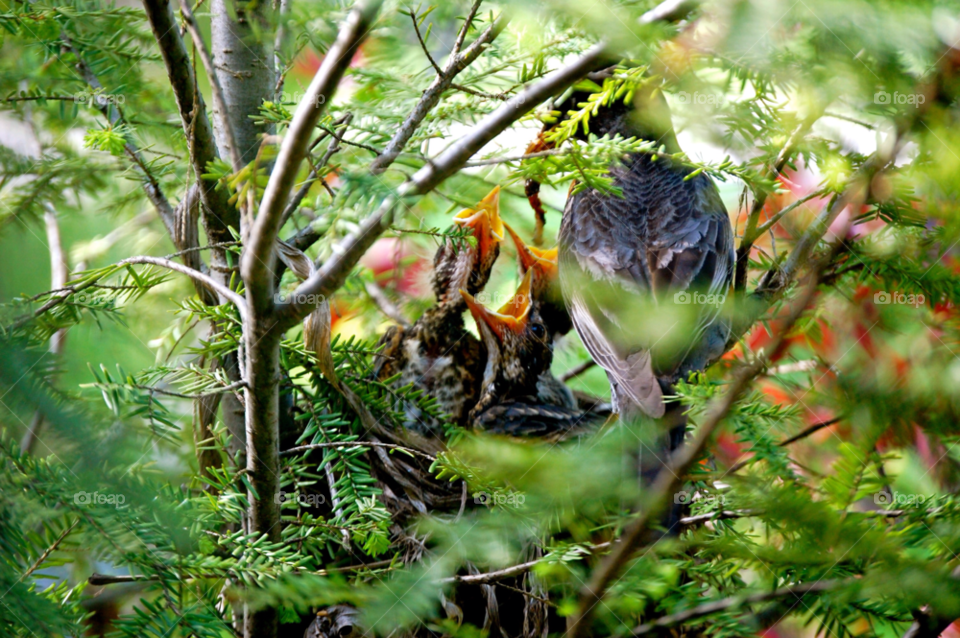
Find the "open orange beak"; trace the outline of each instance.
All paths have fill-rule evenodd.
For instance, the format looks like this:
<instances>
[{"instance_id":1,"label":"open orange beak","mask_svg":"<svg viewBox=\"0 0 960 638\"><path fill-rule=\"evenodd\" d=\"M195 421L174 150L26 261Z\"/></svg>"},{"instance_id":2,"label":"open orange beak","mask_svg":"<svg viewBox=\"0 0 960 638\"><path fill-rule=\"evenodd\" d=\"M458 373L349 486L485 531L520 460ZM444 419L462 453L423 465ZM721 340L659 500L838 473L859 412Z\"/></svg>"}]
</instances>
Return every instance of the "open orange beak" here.
<instances>
[{"instance_id":1,"label":"open orange beak","mask_svg":"<svg viewBox=\"0 0 960 638\"><path fill-rule=\"evenodd\" d=\"M514 296L496 312L492 311L476 301L472 296L462 289L460 291L472 315L477 323L484 322L502 339L508 330L518 334L524 330L528 322L531 309L531 296L530 292L531 272L528 270Z\"/></svg>"},{"instance_id":2,"label":"open orange beak","mask_svg":"<svg viewBox=\"0 0 960 638\"><path fill-rule=\"evenodd\" d=\"M514 230L504 222L503 225L511 236L516 248L522 271L526 272L535 267L548 281L554 281L558 276L558 247L546 250L526 245Z\"/></svg>"},{"instance_id":3,"label":"open orange beak","mask_svg":"<svg viewBox=\"0 0 960 638\"><path fill-rule=\"evenodd\" d=\"M489 254L504 238L504 224L499 213L499 203L500 187L496 186L488 195L481 200L475 209L464 209L455 215L454 223L471 228L478 243L478 249L481 259Z\"/></svg>"}]
</instances>

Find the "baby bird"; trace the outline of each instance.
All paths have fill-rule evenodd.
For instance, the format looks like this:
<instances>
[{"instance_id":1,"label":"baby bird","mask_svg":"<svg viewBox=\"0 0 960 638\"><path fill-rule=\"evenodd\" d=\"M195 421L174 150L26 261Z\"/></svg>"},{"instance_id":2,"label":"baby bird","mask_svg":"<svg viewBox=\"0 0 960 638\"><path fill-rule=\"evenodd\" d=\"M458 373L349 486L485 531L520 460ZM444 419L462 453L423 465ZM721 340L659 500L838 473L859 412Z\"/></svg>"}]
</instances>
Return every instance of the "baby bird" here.
<instances>
[{"instance_id":1,"label":"baby bird","mask_svg":"<svg viewBox=\"0 0 960 638\"><path fill-rule=\"evenodd\" d=\"M574 327L566 309L559 281L558 258L558 247L543 249L527 245L511 227L504 222L504 227L510 235L516 249L521 273L532 272L531 293L534 300L539 303L541 315L552 337L565 335Z\"/></svg>"},{"instance_id":2,"label":"baby bird","mask_svg":"<svg viewBox=\"0 0 960 638\"><path fill-rule=\"evenodd\" d=\"M410 385L435 398L440 409L456 424L466 425L471 407L477 402L484 361L483 349L478 339L464 328L463 314L467 307L463 294L477 294L487 282L504 238L504 228L499 213L499 187L495 187L474 209L464 209L455 216L454 224L470 231L477 245L462 240L456 241L446 238L435 254L432 284L437 300L411 327L391 326L378 343L384 348L378 355L374 368L374 377L381 381L397 377L391 383L396 389ZM403 408L407 418L406 427L423 435L443 436L442 423L411 404Z\"/></svg>"},{"instance_id":3,"label":"baby bird","mask_svg":"<svg viewBox=\"0 0 960 638\"><path fill-rule=\"evenodd\" d=\"M514 297L496 312L479 304L466 290L461 292L477 324L487 355L479 399L471 411L469 421L473 427L495 433L526 437L535 436L550 439L563 438L584 423L583 413L577 409L572 397L552 404L545 401L541 391L541 378L549 369L552 359L552 340L531 292L533 270L528 270Z\"/></svg>"},{"instance_id":4,"label":"baby bird","mask_svg":"<svg viewBox=\"0 0 960 638\"><path fill-rule=\"evenodd\" d=\"M357 627L359 613L356 608L346 605L337 605L318 611L314 620L306 630L303 638L351 638L361 634Z\"/></svg>"}]
</instances>

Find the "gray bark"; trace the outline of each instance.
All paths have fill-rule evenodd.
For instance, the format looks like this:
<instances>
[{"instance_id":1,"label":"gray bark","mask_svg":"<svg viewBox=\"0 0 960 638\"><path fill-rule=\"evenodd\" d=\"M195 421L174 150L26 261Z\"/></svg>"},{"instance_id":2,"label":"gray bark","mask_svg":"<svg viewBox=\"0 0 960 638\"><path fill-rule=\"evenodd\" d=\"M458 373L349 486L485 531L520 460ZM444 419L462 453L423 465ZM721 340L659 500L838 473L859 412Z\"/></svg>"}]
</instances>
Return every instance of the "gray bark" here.
<instances>
[{"instance_id":1,"label":"gray bark","mask_svg":"<svg viewBox=\"0 0 960 638\"><path fill-rule=\"evenodd\" d=\"M275 83L272 46L268 44L267 35L270 31L270 5L266 2L257 3L251 11L228 0L213 0L211 6L211 48L216 74L223 92L228 112L226 118L235 135L242 163L248 164L256 158L260 143L260 135L273 132L254 123L250 116L257 114L263 100L272 100ZM214 113L216 141L222 157L228 157L224 117L217 109Z\"/></svg>"},{"instance_id":2,"label":"gray bark","mask_svg":"<svg viewBox=\"0 0 960 638\"><path fill-rule=\"evenodd\" d=\"M272 47L266 43L270 32L269 2L257 3L250 9L229 0L211 0L211 48L214 70L222 94L224 106L215 108L213 117L216 141L221 157L230 157L230 144L234 141L241 165L247 165L256 159L264 133L272 134L274 130L256 124L250 117L257 114L263 101L272 99L275 83ZM248 431L246 411L234 395L225 395L222 402L222 418L231 435L231 453L244 450L248 472L258 477L259 499L252 499L250 529L266 532L272 540L279 540L279 517L274 497L278 489L276 472L278 435L275 428L256 432ZM271 638L277 634L276 610L266 609L258 612L244 614L244 636ZM272 416L272 423L276 423L279 414L275 378L271 383L273 391L264 396L248 396L246 409ZM239 360L251 351L249 340L246 351L229 355L222 362L230 381L239 381L243 375ZM278 347L253 350L256 356L272 359L266 366L267 373L276 376L279 370ZM245 339L250 340L254 333L251 321L244 326ZM253 383L254 371L247 374L247 381ZM248 371L258 367L247 364Z\"/></svg>"}]
</instances>

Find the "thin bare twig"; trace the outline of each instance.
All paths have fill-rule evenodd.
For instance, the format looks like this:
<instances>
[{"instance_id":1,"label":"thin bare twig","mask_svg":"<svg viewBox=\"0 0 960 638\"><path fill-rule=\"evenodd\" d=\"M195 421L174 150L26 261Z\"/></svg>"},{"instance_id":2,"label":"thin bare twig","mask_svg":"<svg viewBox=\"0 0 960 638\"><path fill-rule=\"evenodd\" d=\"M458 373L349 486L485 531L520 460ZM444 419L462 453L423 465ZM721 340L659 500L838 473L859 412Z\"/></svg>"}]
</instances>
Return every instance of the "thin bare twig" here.
<instances>
[{"instance_id":1,"label":"thin bare twig","mask_svg":"<svg viewBox=\"0 0 960 638\"><path fill-rule=\"evenodd\" d=\"M410 323L403 315L399 308L389 299L381 288L376 284L372 282L366 282L364 286L365 291L376 306L383 314L403 327L409 327Z\"/></svg>"},{"instance_id":2,"label":"thin bare twig","mask_svg":"<svg viewBox=\"0 0 960 638\"><path fill-rule=\"evenodd\" d=\"M755 235L748 239L751 243L768 231L785 216L791 212L814 198L825 196L825 191L819 190L802 197L779 211L755 230ZM747 240L746 235L743 239Z\"/></svg>"},{"instance_id":3,"label":"thin bare twig","mask_svg":"<svg viewBox=\"0 0 960 638\"><path fill-rule=\"evenodd\" d=\"M841 418L837 417L814 424L805 429L799 433L785 440L778 444L780 447L784 447L809 436L822 429L833 425L839 422Z\"/></svg>"},{"instance_id":4,"label":"thin bare twig","mask_svg":"<svg viewBox=\"0 0 960 638\"><path fill-rule=\"evenodd\" d=\"M795 435L779 443L778 447L784 447L809 436L822 429L838 423L841 419L838 417L811 425ZM736 463L724 472L724 475L735 473L750 463L755 459L752 458Z\"/></svg>"},{"instance_id":5,"label":"thin bare twig","mask_svg":"<svg viewBox=\"0 0 960 638\"><path fill-rule=\"evenodd\" d=\"M140 575L108 575L93 573L87 580L88 584L95 586L100 586L114 584L122 584L140 582L154 581L160 579L156 576Z\"/></svg>"},{"instance_id":6,"label":"thin bare twig","mask_svg":"<svg viewBox=\"0 0 960 638\"><path fill-rule=\"evenodd\" d=\"M530 153L522 155L499 158L493 158L485 160L479 160L466 163L464 168L493 165L505 163L514 162L543 157L563 155L568 152L563 149L552 149L548 150Z\"/></svg>"},{"instance_id":7,"label":"thin bare twig","mask_svg":"<svg viewBox=\"0 0 960 638\"><path fill-rule=\"evenodd\" d=\"M344 125L339 133L335 131L324 131L311 146L311 149L328 136L332 135L334 139L323 158L316 166L311 164L310 174L303 184L294 195L284 210L280 224L280 228L288 221L318 178L318 170L326 165L332 155L338 151L345 135L347 126L352 119L352 114L348 113L335 121L334 126Z\"/></svg>"},{"instance_id":8,"label":"thin bare twig","mask_svg":"<svg viewBox=\"0 0 960 638\"><path fill-rule=\"evenodd\" d=\"M558 377L560 381L566 383L566 382L579 376L596 366L596 362L590 359L564 372Z\"/></svg>"},{"instance_id":9,"label":"thin bare twig","mask_svg":"<svg viewBox=\"0 0 960 638\"><path fill-rule=\"evenodd\" d=\"M442 69L430 58L431 62L437 70L437 76L431 84L424 92L417 104L389 142L383 152L371 163L370 170L375 175L383 172L395 161L427 115L439 102L443 93L450 87L456 75L475 61L484 50L487 44L496 38L506 25L507 19L501 13L476 39L462 54L456 46L449 58L446 67ZM479 2L476 2L473 9L458 36L458 42L462 42Z\"/></svg>"}]
</instances>

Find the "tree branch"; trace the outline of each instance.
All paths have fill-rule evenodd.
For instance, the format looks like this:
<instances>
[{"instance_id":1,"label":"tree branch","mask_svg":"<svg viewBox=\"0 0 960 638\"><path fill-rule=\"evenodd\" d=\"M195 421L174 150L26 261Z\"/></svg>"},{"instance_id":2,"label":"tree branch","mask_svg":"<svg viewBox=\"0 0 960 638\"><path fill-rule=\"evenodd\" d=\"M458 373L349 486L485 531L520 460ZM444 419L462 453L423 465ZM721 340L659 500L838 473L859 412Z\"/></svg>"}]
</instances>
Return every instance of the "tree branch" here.
<instances>
[{"instance_id":1,"label":"tree branch","mask_svg":"<svg viewBox=\"0 0 960 638\"><path fill-rule=\"evenodd\" d=\"M236 306L242 318L246 316L247 306L246 300L240 295L204 273L167 259L147 256L136 256L119 261L114 265L119 266L142 264L147 264L159 266L186 275L192 279L207 285Z\"/></svg>"},{"instance_id":2,"label":"tree branch","mask_svg":"<svg viewBox=\"0 0 960 638\"><path fill-rule=\"evenodd\" d=\"M34 562L19 579L18 582L23 581L35 572L49 556L52 552L56 550L66 537L75 529L79 522L79 518L66 528L63 531L53 542Z\"/></svg>"},{"instance_id":3,"label":"tree branch","mask_svg":"<svg viewBox=\"0 0 960 638\"><path fill-rule=\"evenodd\" d=\"M567 154L567 151L563 149L551 149L548 150L524 154L517 156L512 156L467 162L464 166L465 168L486 166L512 162L516 162L536 158L563 155Z\"/></svg>"},{"instance_id":4,"label":"tree branch","mask_svg":"<svg viewBox=\"0 0 960 638\"><path fill-rule=\"evenodd\" d=\"M409 327L410 323L403 315L399 308L388 298L380 286L372 282L366 282L364 286L364 290L380 311L386 316L400 325L405 327Z\"/></svg>"},{"instance_id":5,"label":"tree branch","mask_svg":"<svg viewBox=\"0 0 960 638\"><path fill-rule=\"evenodd\" d=\"M441 71L434 61L430 58L438 72L436 78L424 92L416 106L387 145L382 154L373 160L369 170L375 175L383 172L395 161L427 115L439 102L444 91L451 87L454 77L475 61L484 50L487 44L497 37L508 22L502 13L477 38L461 55L457 46L452 52L445 68ZM462 43L479 3L477 1L458 36L458 43Z\"/></svg>"},{"instance_id":6,"label":"tree branch","mask_svg":"<svg viewBox=\"0 0 960 638\"><path fill-rule=\"evenodd\" d=\"M701 0L667 0L659 5L648 11L639 18L638 22L643 25L658 22L677 22L684 19L701 4Z\"/></svg>"},{"instance_id":7,"label":"tree branch","mask_svg":"<svg viewBox=\"0 0 960 638\"><path fill-rule=\"evenodd\" d=\"M390 449L394 449L422 457L431 461L436 461L436 457L430 455L415 449L395 444L372 441L357 441L355 442L335 442L311 444L295 447L281 452L280 457L289 456L316 449L339 448L363 448L378 447Z\"/></svg>"},{"instance_id":8,"label":"tree branch","mask_svg":"<svg viewBox=\"0 0 960 638\"><path fill-rule=\"evenodd\" d=\"M211 92L215 108L221 115L224 135L227 143L227 151L230 157L232 167L235 172L240 171L243 165L236 138L232 125L226 115L228 108L215 68L212 58L196 25L188 0L179 0L179 4L185 25L190 34L197 52L203 65L211 85Z\"/></svg>"},{"instance_id":9,"label":"tree branch","mask_svg":"<svg viewBox=\"0 0 960 638\"><path fill-rule=\"evenodd\" d=\"M127 140L124 147L125 152L144 175L143 190L154 207L172 240L175 236L176 219L173 208L164 194L159 183L148 169L138 148L131 142ZM66 35L62 33L61 38L67 50L73 53L76 59L75 67L88 85L93 89L99 91L105 90L103 86L96 75L85 62L78 51ZM112 126L124 120L118 106L111 111L109 104L98 104L97 108Z\"/></svg>"},{"instance_id":10,"label":"tree branch","mask_svg":"<svg viewBox=\"0 0 960 638\"><path fill-rule=\"evenodd\" d=\"M605 45L601 44L594 47L572 63L524 89L487 117L469 133L453 143L397 189L397 196L388 198L375 213L363 221L359 230L347 236L337 247L333 254L313 276L299 286L290 300L279 304L277 329L282 331L288 329L303 319L316 305L305 303L306 295L323 295L327 299L340 287L349 273L365 252L393 222L394 211L402 198L421 195L427 193L461 168L483 146L544 100L564 90L597 66L604 56Z\"/></svg>"},{"instance_id":11,"label":"tree branch","mask_svg":"<svg viewBox=\"0 0 960 638\"><path fill-rule=\"evenodd\" d=\"M738 247L734 282L735 290L741 291L746 288L747 273L749 262L749 258L753 243L760 234L757 230L759 218L767 199L767 192L755 193L755 199L752 209L748 216L740 246ZM810 118L799 125L781 149L775 161L768 174L772 178L779 176L793 152L799 138L814 123L814 118Z\"/></svg>"},{"instance_id":12,"label":"tree branch","mask_svg":"<svg viewBox=\"0 0 960 638\"><path fill-rule=\"evenodd\" d=\"M750 237L744 236L744 241L749 240L751 243L768 231L785 216L802 205L815 198L825 196L824 190L819 190L797 200L779 211L756 229L754 234Z\"/></svg>"},{"instance_id":13,"label":"tree branch","mask_svg":"<svg viewBox=\"0 0 960 638\"><path fill-rule=\"evenodd\" d=\"M575 378L585 373L589 370L596 366L596 362L590 359L562 373L558 378L561 382L565 383L570 380Z\"/></svg>"},{"instance_id":14,"label":"tree branch","mask_svg":"<svg viewBox=\"0 0 960 638\"><path fill-rule=\"evenodd\" d=\"M218 157L213 131L206 113L202 96L196 90L196 81L187 51L181 38L170 6L166 0L143 0L143 5L164 61L170 83L174 93L188 145L191 164L201 190L201 198L205 206L203 218L208 240L216 244L233 240L228 228L239 228L239 215L237 209L229 203L226 191L216 188L216 183L200 178L206 171L208 165Z\"/></svg>"},{"instance_id":15,"label":"tree branch","mask_svg":"<svg viewBox=\"0 0 960 638\"><path fill-rule=\"evenodd\" d=\"M338 134L335 129L332 133L323 132L314 142L311 149L328 136L332 135L334 140L321 160L317 165L311 165L310 173L307 179L294 195L284 210L279 227L281 228L288 221L318 178L318 172L340 148L348 125L352 119L352 114L348 113L334 122L334 126L344 126Z\"/></svg>"},{"instance_id":16,"label":"tree branch","mask_svg":"<svg viewBox=\"0 0 960 638\"><path fill-rule=\"evenodd\" d=\"M44 217L50 254L51 266L51 286L55 289L65 286L69 275L69 270L66 254L62 243L60 229L55 209L47 202ZM37 438L45 417L43 411L38 407L20 443L21 450L26 453L30 453ZM64 348L67 330L61 328L52 335L49 342L48 351L55 356L62 354Z\"/></svg>"},{"instance_id":17,"label":"tree branch","mask_svg":"<svg viewBox=\"0 0 960 638\"><path fill-rule=\"evenodd\" d=\"M838 423L841 419L838 417L811 425L795 435L779 443L778 447L784 447L809 436L822 429ZM738 471L753 461L755 459L752 458L736 463L724 472L724 476Z\"/></svg>"},{"instance_id":18,"label":"tree branch","mask_svg":"<svg viewBox=\"0 0 960 638\"><path fill-rule=\"evenodd\" d=\"M241 270L251 303L259 310L272 310L273 266L275 259L273 249L285 205L310 142L311 135L360 44L366 36L379 10L382 0L363 0L354 7L299 104L284 138L274 168L263 196L247 249L241 260Z\"/></svg>"}]
</instances>

